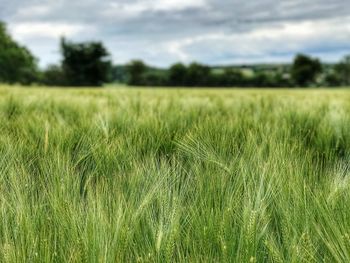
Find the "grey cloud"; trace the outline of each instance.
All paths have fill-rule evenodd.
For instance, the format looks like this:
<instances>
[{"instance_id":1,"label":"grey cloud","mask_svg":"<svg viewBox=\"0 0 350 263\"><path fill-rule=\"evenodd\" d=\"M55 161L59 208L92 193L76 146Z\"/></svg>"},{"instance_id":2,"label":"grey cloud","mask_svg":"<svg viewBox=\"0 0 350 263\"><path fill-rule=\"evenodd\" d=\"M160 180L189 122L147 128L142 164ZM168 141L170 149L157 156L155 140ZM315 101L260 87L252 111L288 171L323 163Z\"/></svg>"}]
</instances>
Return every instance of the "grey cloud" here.
<instances>
[{"instance_id":1,"label":"grey cloud","mask_svg":"<svg viewBox=\"0 0 350 263\"><path fill-rule=\"evenodd\" d=\"M115 1L85 0L81 1L63 0L0 0L0 19L8 22L10 26L22 23L48 23L53 25L58 24L79 25L95 29L93 35L87 32L70 36L74 39L81 40L93 38L102 40L108 45L117 62L124 62L129 59L139 57L152 64L165 65L181 58L172 50L166 50L166 44L178 42L183 52L191 58L214 64L226 60L237 61L233 58L239 55L230 48L231 42L224 39L219 43L212 41L203 40L181 46L181 42L192 38L214 34L246 34L262 29L280 28L289 23L314 22L336 20L340 24L343 19L347 21L350 16L350 1L338 0L312 0L308 1L302 0L206 0L204 6L196 5L180 9L175 8L171 9L152 8L152 2L145 0L133 1L121 0ZM40 46L38 39L15 36L23 40L45 63L51 62L56 55L48 55L48 49L52 49L52 54L56 54L57 46L57 40L51 39L41 39ZM278 50L277 52L290 54L301 49L312 52L314 47L315 54L322 49L322 43L326 40L320 35L320 43L303 46L302 42L295 50L291 48ZM262 55L239 54L242 58L247 57L258 60L266 58L281 57L272 52L273 46ZM325 43L327 54L334 48L334 54L339 54L340 46L345 53L344 46L346 39L332 45ZM133 4L136 8L128 10Z\"/></svg>"}]
</instances>

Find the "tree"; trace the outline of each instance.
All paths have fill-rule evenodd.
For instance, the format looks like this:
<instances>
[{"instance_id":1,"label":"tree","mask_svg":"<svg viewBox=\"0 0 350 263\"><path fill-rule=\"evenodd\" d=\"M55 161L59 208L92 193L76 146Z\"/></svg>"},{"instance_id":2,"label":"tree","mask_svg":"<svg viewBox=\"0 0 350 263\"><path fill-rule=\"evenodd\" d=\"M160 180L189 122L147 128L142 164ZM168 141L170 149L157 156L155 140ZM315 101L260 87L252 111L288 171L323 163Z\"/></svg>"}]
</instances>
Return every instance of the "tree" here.
<instances>
[{"instance_id":1,"label":"tree","mask_svg":"<svg viewBox=\"0 0 350 263\"><path fill-rule=\"evenodd\" d=\"M109 58L109 54L107 50L101 42L74 43L68 42L62 37L61 44L61 50L63 57L62 66L68 85L75 86L99 86L108 81L111 67L111 62Z\"/></svg>"},{"instance_id":2,"label":"tree","mask_svg":"<svg viewBox=\"0 0 350 263\"><path fill-rule=\"evenodd\" d=\"M191 63L188 68L187 70L186 79L186 85L189 86L209 86L211 75L211 71L210 67L196 63Z\"/></svg>"},{"instance_id":3,"label":"tree","mask_svg":"<svg viewBox=\"0 0 350 263\"><path fill-rule=\"evenodd\" d=\"M37 65L37 61L27 48L20 45L11 38L7 31L4 23L0 22L0 82L10 83L14 83L29 84L37 80L38 74Z\"/></svg>"},{"instance_id":4,"label":"tree","mask_svg":"<svg viewBox=\"0 0 350 263\"><path fill-rule=\"evenodd\" d=\"M335 73L336 75L340 85L350 85L350 55L349 55L342 59L342 61L335 66Z\"/></svg>"},{"instance_id":5,"label":"tree","mask_svg":"<svg viewBox=\"0 0 350 263\"><path fill-rule=\"evenodd\" d=\"M42 72L42 78L41 82L46 85L49 86L67 86L68 84L68 82L65 73L60 65L51 65L47 67L47 69Z\"/></svg>"},{"instance_id":6,"label":"tree","mask_svg":"<svg viewBox=\"0 0 350 263\"><path fill-rule=\"evenodd\" d=\"M128 79L128 84L131 85L137 86L140 85L145 85L145 73L147 72L147 68L148 68L144 62L140 60L133 60L127 65Z\"/></svg>"},{"instance_id":7,"label":"tree","mask_svg":"<svg viewBox=\"0 0 350 263\"><path fill-rule=\"evenodd\" d=\"M242 86L246 83L245 78L242 72L241 71L230 68L226 68L222 74L221 79L220 86L232 87L236 86Z\"/></svg>"},{"instance_id":8,"label":"tree","mask_svg":"<svg viewBox=\"0 0 350 263\"><path fill-rule=\"evenodd\" d=\"M307 86L315 82L317 76L322 70L322 66L319 60L318 59L314 59L308 56L302 54L298 54L295 58L292 67L291 71L292 77L296 85L301 86Z\"/></svg>"},{"instance_id":9,"label":"tree","mask_svg":"<svg viewBox=\"0 0 350 263\"><path fill-rule=\"evenodd\" d=\"M168 79L168 84L172 86L184 86L186 81L187 72L187 68L184 64L180 63L176 63L169 68Z\"/></svg>"},{"instance_id":10,"label":"tree","mask_svg":"<svg viewBox=\"0 0 350 263\"><path fill-rule=\"evenodd\" d=\"M127 71L126 66L122 65L115 65L112 67L111 76L111 80L112 82L121 83L126 83L127 81Z\"/></svg>"},{"instance_id":11,"label":"tree","mask_svg":"<svg viewBox=\"0 0 350 263\"><path fill-rule=\"evenodd\" d=\"M164 86L167 84L167 80L166 76L163 75L165 74L160 74L156 72L152 72L152 71L146 73L143 78L143 85L148 86L153 86L155 87Z\"/></svg>"},{"instance_id":12,"label":"tree","mask_svg":"<svg viewBox=\"0 0 350 263\"><path fill-rule=\"evenodd\" d=\"M335 87L340 86L342 85L342 81L339 76L340 75L335 72L330 72L326 74L324 78L324 84L329 87Z\"/></svg>"}]
</instances>

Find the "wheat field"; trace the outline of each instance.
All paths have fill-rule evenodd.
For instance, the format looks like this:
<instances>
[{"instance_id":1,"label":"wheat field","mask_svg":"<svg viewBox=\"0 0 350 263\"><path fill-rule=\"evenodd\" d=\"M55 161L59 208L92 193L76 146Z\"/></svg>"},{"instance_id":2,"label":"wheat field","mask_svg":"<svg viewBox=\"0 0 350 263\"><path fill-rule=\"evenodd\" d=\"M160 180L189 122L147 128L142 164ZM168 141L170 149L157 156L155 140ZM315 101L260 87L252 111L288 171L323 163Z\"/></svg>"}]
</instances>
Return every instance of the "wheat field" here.
<instances>
[{"instance_id":1,"label":"wheat field","mask_svg":"<svg viewBox=\"0 0 350 263\"><path fill-rule=\"evenodd\" d=\"M66 89L28 88L1 86L0 94L0 262L350 262L350 90L343 89L333 90L273 90L157 89L116 88L92 89Z\"/></svg>"}]
</instances>

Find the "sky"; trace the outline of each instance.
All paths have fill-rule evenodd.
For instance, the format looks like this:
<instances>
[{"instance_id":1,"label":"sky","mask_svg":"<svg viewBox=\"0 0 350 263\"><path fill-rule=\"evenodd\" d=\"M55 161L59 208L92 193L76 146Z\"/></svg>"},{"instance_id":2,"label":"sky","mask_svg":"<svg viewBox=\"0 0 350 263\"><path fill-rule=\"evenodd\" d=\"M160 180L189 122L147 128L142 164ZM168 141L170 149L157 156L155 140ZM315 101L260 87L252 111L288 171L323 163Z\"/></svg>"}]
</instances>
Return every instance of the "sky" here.
<instances>
[{"instance_id":1,"label":"sky","mask_svg":"<svg viewBox=\"0 0 350 263\"><path fill-rule=\"evenodd\" d=\"M14 38L29 48L39 60L42 67L60 62L59 41L61 35L73 41L103 41L110 52L114 63L122 64L134 59L141 59L151 65L164 67L178 61L186 63L194 61L212 65L228 64L278 63L291 61L295 53L306 53L318 57L327 62L333 62L350 53L350 0L172 0L27 0L0 0L0 20L7 23L8 29Z\"/></svg>"}]
</instances>

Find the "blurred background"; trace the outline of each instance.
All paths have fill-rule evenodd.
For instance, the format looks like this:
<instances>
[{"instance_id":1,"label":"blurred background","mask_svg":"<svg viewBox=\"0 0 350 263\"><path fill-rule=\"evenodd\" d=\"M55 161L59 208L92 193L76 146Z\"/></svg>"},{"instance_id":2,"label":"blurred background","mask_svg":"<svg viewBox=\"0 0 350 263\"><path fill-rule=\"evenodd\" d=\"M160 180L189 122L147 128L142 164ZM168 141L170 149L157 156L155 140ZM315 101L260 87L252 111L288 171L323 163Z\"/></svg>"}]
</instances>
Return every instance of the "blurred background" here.
<instances>
[{"instance_id":1,"label":"blurred background","mask_svg":"<svg viewBox=\"0 0 350 263\"><path fill-rule=\"evenodd\" d=\"M297 0L274 1L270 0L253 1L201 0L140 0L136 1L110 0L105 1L87 0L76 2L65 0L56 1L44 0L20 0L8 1L0 0L0 82L43 85L50 86L101 86L107 83L141 86L264 87L306 87L345 86L350 85L350 32L350 2L339 0L330 1L322 0L301 1Z\"/></svg>"}]
</instances>

